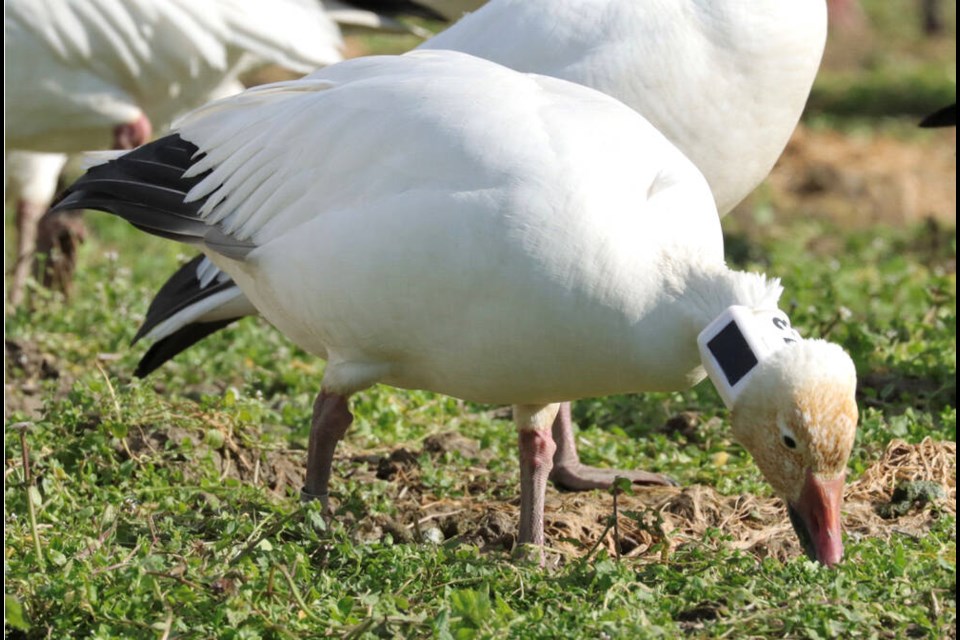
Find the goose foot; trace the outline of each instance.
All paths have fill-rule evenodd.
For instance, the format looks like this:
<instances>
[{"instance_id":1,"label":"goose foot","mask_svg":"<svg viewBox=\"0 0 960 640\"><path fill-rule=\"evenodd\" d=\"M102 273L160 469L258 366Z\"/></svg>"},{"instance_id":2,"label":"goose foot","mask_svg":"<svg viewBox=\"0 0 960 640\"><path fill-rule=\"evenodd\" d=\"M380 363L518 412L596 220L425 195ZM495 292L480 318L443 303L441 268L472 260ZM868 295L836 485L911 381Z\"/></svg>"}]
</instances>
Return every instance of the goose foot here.
<instances>
[{"instance_id":1,"label":"goose foot","mask_svg":"<svg viewBox=\"0 0 960 640\"><path fill-rule=\"evenodd\" d=\"M569 403L563 403L552 426L553 438L557 446L550 478L557 487L570 491L581 491L610 488L617 477L627 478L632 484L639 485L677 486L678 483L668 476L639 470L621 470L593 467L581 464L576 448L573 432Z\"/></svg>"},{"instance_id":2,"label":"goose foot","mask_svg":"<svg viewBox=\"0 0 960 640\"><path fill-rule=\"evenodd\" d=\"M555 466L550 478L558 488L570 491L583 491L597 489L607 489L611 487L615 479L619 477L625 478L635 485L679 486L677 482L668 476L639 470L621 470L593 467L578 463Z\"/></svg>"}]
</instances>

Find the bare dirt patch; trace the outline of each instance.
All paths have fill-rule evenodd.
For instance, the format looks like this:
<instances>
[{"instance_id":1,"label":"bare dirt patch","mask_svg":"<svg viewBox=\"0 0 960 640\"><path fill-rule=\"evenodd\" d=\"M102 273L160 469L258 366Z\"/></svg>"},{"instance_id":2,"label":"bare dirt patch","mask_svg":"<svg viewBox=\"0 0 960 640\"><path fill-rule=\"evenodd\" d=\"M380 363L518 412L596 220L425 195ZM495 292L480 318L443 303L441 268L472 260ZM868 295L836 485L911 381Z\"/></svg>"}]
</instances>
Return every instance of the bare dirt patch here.
<instances>
[{"instance_id":1,"label":"bare dirt patch","mask_svg":"<svg viewBox=\"0 0 960 640\"><path fill-rule=\"evenodd\" d=\"M298 491L302 484L305 466L305 452L294 451L273 446L254 446L244 441L242 436L234 437L228 428L219 429L215 426L206 432L169 425L158 427L135 427L120 442L120 446L131 459L161 458L172 464L183 464L184 478L195 479L201 472L193 462L197 457L210 458L223 479L234 478L242 482L262 487L278 495L285 495L292 487ZM220 434L211 439L209 433Z\"/></svg>"},{"instance_id":2,"label":"bare dirt patch","mask_svg":"<svg viewBox=\"0 0 960 640\"><path fill-rule=\"evenodd\" d=\"M896 226L912 224L931 218L948 227L956 227L956 129L935 130L931 136L906 140L882 133L845 134L834 130L814 129L800 124L767 181L777 214L830 219L845 228L864 228L880 223Z\"/></svg>"},{"instance_id":3,"label":"bare dirt patch","mask_svg":"<svg viewBox=\"0 0 960 640\"><path fill-rule=\"evenodd\" d=\"M57 380L57 395L66 394L72 383L72 377L65 375L63 365L54 354L43 351L38 345L28 340L5 339L4 375L4 416L5 420L14 412L23 413L34 419L40 415L44 400L44 388L46 381Z\"/></svg>"},{"instance_id":4,"label":"bare dirt patch","mask_svg":"<svg viewBox=\"0 0 960 640\"><path fill-rule=\"evenodd\" d=\"M343 450L335 465L355 482L388 481L396 515L369 514L356 518L345 516L358 539L374 541L389 535L396 542L426 541L475 544L483 550L508 550L515 544L519 509L515 476L494 475L484 465L485 453L476 442L459 434L449 433L429 437L418 452L404 447L370 455ZM703 542L714 528L730 538L720 543L762 557L791 558L802 553L780 499L747 495L725 496L706 486L637 488L633 495L618 496L620 547L623 556L664 560L681 545ZM956 514L956 443L925 440L915 446L897 439L891 442L882 456L858 480L849 484L845 493L844 524L847 537L921 536L941 514ZM170 440L191 438L195 453L210 453L223 474L274 492L278 499L290 499L300 493L305 459L304 451L247 447L241 439L227 438L221 447L210 449L200 434L177 430L164 433L139 431L126 438L132 456L162 450ZM578 493L561 492L549 487L546 506L546 535L552 551L568 559L582 556L598 545L614 554L615 538L609 524L613 509L613 495L601 491ZM436 464L453 451L469 461L445 496L437 495L422 482L420 460L427 455ZM893 512L884 509L904 481L930 483L938 488L936 495ZM336 502L337 478L332 485Z\"/></svg>"}]
</instances>

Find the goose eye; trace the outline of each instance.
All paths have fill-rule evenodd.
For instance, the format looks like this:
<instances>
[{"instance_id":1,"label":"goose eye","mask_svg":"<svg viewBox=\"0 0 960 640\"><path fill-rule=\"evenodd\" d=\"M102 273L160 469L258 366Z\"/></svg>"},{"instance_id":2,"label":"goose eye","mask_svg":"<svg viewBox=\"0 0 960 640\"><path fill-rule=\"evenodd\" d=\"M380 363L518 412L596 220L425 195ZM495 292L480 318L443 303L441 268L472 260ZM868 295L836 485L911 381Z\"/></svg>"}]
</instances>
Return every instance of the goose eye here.
<instances>
[{"instance_id":1,"label":"goose eye","mask_svg":"<svg viewBox=\"0 0 960 640\"><path fill-rule=\"evenodd\" d=\"M796 449L797 445L795 440L791 436L787 435L783 435L783 442L786 447L790 449Z\"/></svg>"}]
</instances>

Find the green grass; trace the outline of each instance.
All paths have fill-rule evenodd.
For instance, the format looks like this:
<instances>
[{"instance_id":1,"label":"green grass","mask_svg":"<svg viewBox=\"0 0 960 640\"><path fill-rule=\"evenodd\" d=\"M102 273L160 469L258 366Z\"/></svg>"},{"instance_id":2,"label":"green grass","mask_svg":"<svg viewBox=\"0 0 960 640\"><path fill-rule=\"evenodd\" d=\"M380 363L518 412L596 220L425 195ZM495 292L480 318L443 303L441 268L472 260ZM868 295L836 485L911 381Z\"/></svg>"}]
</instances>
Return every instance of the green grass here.
<instances>
[{"instance_id":1,"label":"green grass","mask_svg":"<svg viewBox=\"0 0 960 640\"><path fill-rule=\"evenodd\" d=\"M875 126L877 118L904 117L913 125L922 117L956 100L956 3L941 2L945 29L941 34L926 36L921 32L920 3L913 0L861 0L865 16L865 28L848 30L832 25L828 39L824 63L817 78L804 116L805 120L818 122L825 119L837 126L868 122Z\"/></svg>"},{"instance_id":2,"label":"green grass","mask_svg":"<svg viewBox=\"0 0 960 640\"><path fill-rule=\"evenodd\" d=\"M259 321L246 320L199 345L144 382L130 377L144 346L128 347L153 292L183 258L181 247L148 237L104 215L89 215L93 237L85 246L73 301L34 289L32 310L7 311L6 338L30 350L24 367L7 360L6 389L16 403L27 393L41 405L36 418L14 411L6 425L32 418L25 436L35 489L25 484L20 432L5 429L5 636L12 638L194 638L417 637L454 638L659 637L956 638L956 518L944 513L924 535L847 538L845 562L829 571L798 557L784 562L736 551L722 529L680 547L664 562L657 553L616 562L602 551L546 571L510 557L506 552L388 533L373 540L361 532L372 516L399 517L391 481L364 482L352 476L359 462L338 458L332 487L341 504L341 518L328 526L314 505L299 505L293 490L279 497L252 483L221 475L218 463L231 449L257 456L304 445L312 401L324 366ZM784 278L784 306L801 332L841 342L858 364L862 421L849 467L852 480L860 476L893 438L956 441L956 231L935 226L849 230L758 206L725 221L730 262ZM744 450L730 439L728 418L713 388L703 384L684 393L604 398L575 404L584 462L665 471L685 484L703 483L725 494L771 494ZM357 395L346 451L420 449L423 438L455 427L491 454L488 481L469 495L480 504L511 500L518 485L513 426L490 407L463 403L435 394L378 387ZM903 58L881 52L870 57L866 75L825 74L814 96L819 126L847 126L849 108L907 91L924 94L924 103L882 112L915 112L942 99L953 78L940 72L940 44L929 51L897 18L880 1L864 3ZM441 457L419 456L420 482L435 497L462 497L473 460L450 451ZM699 411L701 427L695 438L660 429L667 418L685 410ZM137 447L141 431L172 436ZM723 466L711 463L717 453L727 454Z\"/></svg>"},{"instance_id":3,"label":"green grass","mask_svg":"<svg viewBox=\"0 0 960 640\"><path fill-rule=\"evenodd\" d=\"M91 215L95 239L86 245L74 301L34 291L35 308L8 316L7 338L37 345L61 378L39 379L44 409L28 433L41 559L36 554L23 483L19 434L8 430L5 440L6 593L21 610L19 637L159 637L167 630L182 637L269 638L310 636L484 638L582 636L654 637L742 635L812 637L945 637L955 630L955 520L947 516L922 537L848 540L847 562L828 572L799 557L785 564L732 550L723 531L679 549L665 564L650 556L617 563L602 553L544 572L499 552L481 553L470 545L356 541L356 531L372 513L394 513L389 482L357 483L347 479L355 462L340 460L334 487L349 518L327 528L313 506L300 506L291 492L284 500L234 478L221 479L211 451L222 451L224 436L253 451L301 444L322 366L258 321L247 321L193 350L146 382L129 378L140 349L127 347L149 294L178 262L178 250L101 216ZM956 326L955 231L930 227L845 232L809 220L775 225L749 242L730 220L728 243L735 263L783 276L794 323L807 335L827 335L852 352L862 381L862 423L850 465L853 479L876 459L891 438L956 440L955 330ZM712 387L703 384L685 393L617 397L576 404L586 461L667 471L684 483L705 483L725 493L770 493L744 451L730 440L725 414ZM378 387L358 396L350 449L417 447L422 437L454 426L496 454L490 467L503 482L475 496L477 501L509 499L517 477L512 425L489 410L433 394ZM436 496L455 495L471 461L452 454L441 464L424 461L423 482ZM140 427L195 434L203 448L181 439L131 456L123 449ZM665 418L687 408L701 411L705 425L694 442L658 430ZM27 374L13 366L7 375L16 390ZM708 462L717 451L730 455L722 468Z\"/></svg>"}]
</instances>

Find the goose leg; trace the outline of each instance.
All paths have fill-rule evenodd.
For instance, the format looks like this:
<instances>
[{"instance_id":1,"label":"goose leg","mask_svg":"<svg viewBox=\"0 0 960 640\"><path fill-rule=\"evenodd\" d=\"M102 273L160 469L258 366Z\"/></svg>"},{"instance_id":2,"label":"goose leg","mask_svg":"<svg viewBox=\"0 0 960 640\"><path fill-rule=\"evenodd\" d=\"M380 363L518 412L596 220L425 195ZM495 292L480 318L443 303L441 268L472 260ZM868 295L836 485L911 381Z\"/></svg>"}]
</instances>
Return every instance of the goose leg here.
<instances>
[{"instance_id":1,"label":"goose leg","mask_svg":"<svg viewBox=\"0 0 960 640\"><path fill-rule=\"evenodd\" d=\"M518 405L514 407L514 417L518 428L521 481L521 488L519 544L535 544L541 548L544 543L544 510L546 485L553 463L555 448L550 426L556 416L559 404L545 405Z\"/></svg>"},{"instance_id":2,"label":"goose leg","mask_svg":"<svg viewBox=\"0 0 960 640\"><path fill-rule=\"evenodd\" d=\"M76 268L79 246L84 241L86 233L80 210L75 211L48 212L40 219L37 242L37 256L36 265L41 269L38 279L47 287L57 289L69 295L72 285L73 274ZM113 148L117 150L132 149L149 141L152 134L152 125L147 117L142 114L131 122L116 126L113 131Z\"/></svg>"},{"instance_id":3,"label":"goose leg","mask_svg":"<svg viewBox=\"0 0 960 640\"><path fill-rule=\"evenodd\" d=\"M9 151L5 154L6 162L7 195L16 203L15 217L17 234L16 258L10 288L10 302L17 306L24 300L26 283L35 268L39 229L42 220L57 192L59 177L68 157L63 154L20 151Z\"/></svg>"},{"instance_id":4,"label":"goose leg","mask_svg":"<svg viewBox=\"0 0 960 640\"><path fill-rule=\"evenodd\" d=\"M17 247L16 259L10 291L10 302L16 306L22 302L27 279L31 271L37 242L37 225L47 208L47 204L40 204L20 199L16 206L15 219L17 231Z\"/></svg>"},{"instance_id":5,"label":"goose leg","mask_svg":"<svg viewBox=\"0 0 960 640\"><path fill-rule=\"evenodd\" d=\"M305 484L301 491L301 501L319 499L325 512L329 512L329 483L335 449L354 419L348 407L348 397L321 390L315 402L309 441Z\"/></svg>"},{"instance_id":6,"label":"goose leg","mask_svg":"<svg viewBox=\"0 0 960 640\"><path fill-rule=\"evenodd\" d=\"M623 477L638 485L661 485L674 486L678 484L667 476L638 470L621 470L600 468L583 465L580 461L573 434L570 403L562 403L552 426L552 433L556 446L553 468L549 477L557 487L572 491L610 488L616 477Z\"/></svg>"},{"instance_id":7,"label":"goose leg","mask_svg":"<svg viewBox=\"0 0 960 640\"><path fill-rule=\"evenodd\" d=\"M48 211L40 219L37 234L35 267L38 272L37 279L46 287L56 289L69 296L72 286L72 278L76 267L80 245L85 241L86 232L81 209L55 212Z\"/></svg>"}]
</instances>

